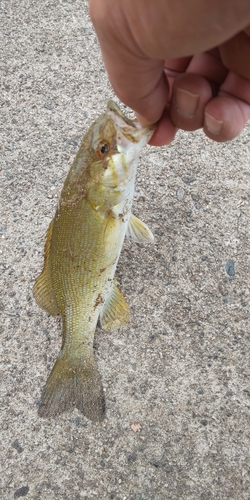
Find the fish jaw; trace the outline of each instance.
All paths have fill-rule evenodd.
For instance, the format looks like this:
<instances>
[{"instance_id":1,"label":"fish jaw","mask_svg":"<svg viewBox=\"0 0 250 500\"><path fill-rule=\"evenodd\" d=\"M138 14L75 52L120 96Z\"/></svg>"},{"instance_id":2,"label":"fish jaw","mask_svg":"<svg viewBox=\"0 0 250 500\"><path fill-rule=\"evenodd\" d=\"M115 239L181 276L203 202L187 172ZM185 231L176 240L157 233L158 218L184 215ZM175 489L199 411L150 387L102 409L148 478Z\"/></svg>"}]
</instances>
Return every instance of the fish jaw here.
<instances>
[{"instance_id":1,"label":"fish jaw","mask_svg":"<svg viewBox=\"0 0 250 500\"><path fill-rule=\"evenodd\" d=\"M128 165L134 158L139 156L141 150L148 142L153 134L155 127L154 125L148 127L144 127L136 120L131 120L123 113L119 107L114 101L110 100L107 105L107 114L112 117L117 134L116 141L117 139L117 148L119 153L125 153Z\"/></svg>"}]
</instances>

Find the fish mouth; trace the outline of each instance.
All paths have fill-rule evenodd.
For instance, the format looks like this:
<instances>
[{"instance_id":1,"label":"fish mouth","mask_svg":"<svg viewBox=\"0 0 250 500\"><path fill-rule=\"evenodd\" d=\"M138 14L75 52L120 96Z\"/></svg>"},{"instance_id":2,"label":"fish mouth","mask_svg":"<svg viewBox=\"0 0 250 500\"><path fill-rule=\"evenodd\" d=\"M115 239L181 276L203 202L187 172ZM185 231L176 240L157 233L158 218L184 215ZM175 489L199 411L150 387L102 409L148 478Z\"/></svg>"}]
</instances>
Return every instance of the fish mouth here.
<instances>
[{"instance_id":1,"label":"fish mouth","mask_svg":"<svg viewBox=\"0 0 250 500\"><path fill-rule=\"evenodd\" d=\"M119 116L126 124L133 127L133 128L137 128L136 125L136 120L132 120L127 117L121 110L117 104L112 100L109 100L107 104L107 109L112 112Z\"/></svg>"},{"instance_id":2,"label":"fish mouth","mask_svg":"<svg viewBox=\"0 0 250 500\"><path fill-rule=\"evenodd\" d=\"M155 129L155 125L147 127L143 127L136 119L132 120L127 117L113 100L109 100L107 104L107 112L111 114L117 126L122 130L123 134L130 138L131 142L139 142L143 138L148 142L152 135ZM129 132L126 126L131 127Z\"/></svg>"}]
</instances>

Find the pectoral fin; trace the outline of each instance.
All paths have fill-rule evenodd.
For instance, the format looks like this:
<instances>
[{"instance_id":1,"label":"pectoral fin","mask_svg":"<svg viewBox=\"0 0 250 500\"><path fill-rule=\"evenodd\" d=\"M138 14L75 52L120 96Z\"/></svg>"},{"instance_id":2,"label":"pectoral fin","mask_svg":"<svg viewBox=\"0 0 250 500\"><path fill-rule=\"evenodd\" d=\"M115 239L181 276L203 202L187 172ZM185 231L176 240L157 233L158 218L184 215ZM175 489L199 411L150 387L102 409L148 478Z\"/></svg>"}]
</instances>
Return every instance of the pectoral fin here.
<instances>
[{"instance_id":1,"label":"pectoral fin","mask_svg":"<svg viewBox=\"0 0 250 500\"><path fill-rule=\"evenodd\" d=\"M154 237L152 233L146 224L132 214L131 214L129 222L126 236L129 238L132 238L135 242L140 243L151 243L154 241Z\"/></svg>"},{"instance_id":2,"label":"pectoral fin","mask_svg":"<svg viewBox=\"0 0 250 500\"><path fill-rule=\"evenodd\" d=\"M100 315L100 322L102 327L106 330L112 330L128 322L130 317L129 307L128 306L125 299L122 294L118 287L114 284L110 293L104 304L103 308Z\"/></svg>"},{"instance_id":3,"label":"pectoral fin","mask_svg":"<svg viewBox=\"0 0 250 500\"><path fill-rule=\"evenodd\" d=\"M36 281L33 289L33 293L36 300L37 304L47 312L52 315L56 315L60 313L56 301L54 294L52 282L51 278L50 261L50 247L53 228L53 219L48 228L46 236L46 240L44 250L44 267L42 272Z\"/></svg>"}]
</instances>

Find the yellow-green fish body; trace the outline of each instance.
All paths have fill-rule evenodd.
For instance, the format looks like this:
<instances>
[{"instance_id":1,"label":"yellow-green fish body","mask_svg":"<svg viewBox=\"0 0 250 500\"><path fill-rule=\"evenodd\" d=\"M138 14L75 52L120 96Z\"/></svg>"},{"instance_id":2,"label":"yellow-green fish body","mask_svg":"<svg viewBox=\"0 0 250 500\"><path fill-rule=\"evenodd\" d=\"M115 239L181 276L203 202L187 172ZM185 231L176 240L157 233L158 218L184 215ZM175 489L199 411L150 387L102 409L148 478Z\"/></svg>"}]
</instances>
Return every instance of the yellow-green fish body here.
<instances>
[{"instance_id":1,"label":"yellow-green fish body","mask_svg":"<svg viewBox=\"0 0 250 500\"><path fill-rule=\"evenodd\" d=\"M126 232L137 241L152 241L153 237L147 226L131 214L131 209L137 164L140 151L152 134L152 129L142 128L136 121L132 121L125 117L114 102L110 101L106 111L93 124L87 132L65 182L55 216L48 229L45 247L45 258L44 269L36 281L34 288L34 295L38 304L50 314L61 314L63 322L63 338L61 351L45 387L38 413L45 417L53 416L75 405L84 415L93 420L102 420L105 408L102 386L96 365L93 348L94 334L99 317L104 329L111 329L127 322L129 318L129 310L125 300L117 286L114 277L116 267Z\"/></svg>"}]
</instances>

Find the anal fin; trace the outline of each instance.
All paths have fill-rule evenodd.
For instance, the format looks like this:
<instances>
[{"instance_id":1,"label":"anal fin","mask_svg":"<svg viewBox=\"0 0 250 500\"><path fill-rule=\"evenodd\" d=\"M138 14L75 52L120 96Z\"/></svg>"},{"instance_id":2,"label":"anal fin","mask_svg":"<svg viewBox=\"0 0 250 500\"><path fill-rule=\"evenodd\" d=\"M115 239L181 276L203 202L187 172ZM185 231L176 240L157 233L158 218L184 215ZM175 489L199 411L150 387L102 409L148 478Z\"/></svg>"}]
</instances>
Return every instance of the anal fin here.
<instances>
[{"instance_id":1,"label":"anal fin","mask_svg":"<svg viewBox=\"0 0 250 500\"><path fill-rule=\"evenodd\" d=\"M114 283L112 288L105 302L102 310L100 316L100 322L102 327L106 330L112 330L119 327L124 324L128 322L130 318L130 313L129 308L126 301L118 287Z\"/></svg>"},{"instance_id":2,"label":"anal fin","mask_svg":"<svg viewBox=\"0 0 250 500\"><path fill-rule=\"evenodd\" d=\"M54 294L51 276L50 265L50 247L53 228L53 219L49 225L46 235L46 238L44 250L44 267L42 272L36 280L33 290L33 294L38 305L51 315L56 315L60 313L56 301Z\"/></svg>"}]
</instances>

